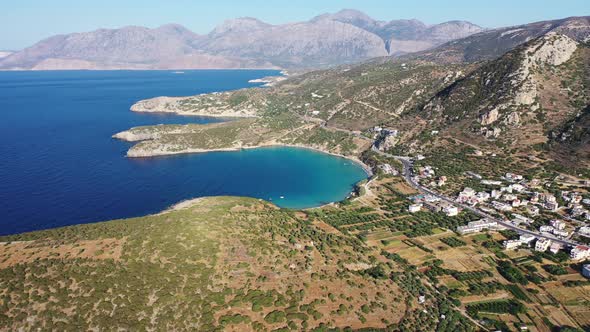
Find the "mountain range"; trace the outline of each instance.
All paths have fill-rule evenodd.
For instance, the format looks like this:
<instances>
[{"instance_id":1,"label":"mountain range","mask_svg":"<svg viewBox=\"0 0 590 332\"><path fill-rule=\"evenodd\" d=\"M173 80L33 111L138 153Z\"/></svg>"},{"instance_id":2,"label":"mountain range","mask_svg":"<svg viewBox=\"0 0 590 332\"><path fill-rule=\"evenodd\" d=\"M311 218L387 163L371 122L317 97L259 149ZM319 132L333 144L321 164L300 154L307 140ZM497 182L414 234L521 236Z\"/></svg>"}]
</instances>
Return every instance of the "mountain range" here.
<instances>
[{"instance_id":1,"label":"mountain range","mask_svg":"<svg viewBox=\"0 0 590 332\"><path fill-rule=\"evenodd\" d=\"M162 26L154 29L132 26L115 29L100 29L95 31L54 36L41 41L30 47L0 59L0 69L48 70L55 69L171 69L218 68L316 68L358 61L379 56L396 55L425 50L452 40L483 31L481 27L465 21L451 21L434 25L427 25L417 20L378 21L356 10L343 10L337 13L320 15L308 21L278 25L272 25L249 17L227 20L206 35L198 35L182 26L174 24Z\"/></svg>"}]
</instances>

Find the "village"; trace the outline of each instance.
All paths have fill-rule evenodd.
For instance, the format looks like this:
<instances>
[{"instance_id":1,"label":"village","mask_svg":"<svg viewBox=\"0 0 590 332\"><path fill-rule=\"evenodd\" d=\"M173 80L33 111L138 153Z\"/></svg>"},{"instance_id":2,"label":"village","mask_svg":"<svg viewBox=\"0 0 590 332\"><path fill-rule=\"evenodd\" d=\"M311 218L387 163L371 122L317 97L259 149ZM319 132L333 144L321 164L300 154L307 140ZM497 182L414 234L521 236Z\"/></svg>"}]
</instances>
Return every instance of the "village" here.
<instances>
[{"instance_id":1,"label":"village","mask_svg":"<svg viewBox=\"0 0 590 332\"><path fill-rule=\"evenodd\" d=\"M553 194L537 190L541 187L539 181L534 179L530 181L525 180L522 175L511 173L506 173L501 180L488 180L475 173L469 173L471 177L480 180L481 184L497 188L489 191L477 191L466 186L455 198L455 202L477 208L520 228L538 233L538 236L524 232L516 239L504 240L503 245L505 250L512 250L523 247L529 248L541 252L549 251L555 255L562 250L569 250L569 258L574 261L583 261L590 258L590 246L579 244L579 240L587 242L590 238L590 210L590 198L584 198L580 192L561 191L559 199ZM424 208L431 211L443 213L450 217L460 214L461 208L434 195L427 194L412 197L413 204L409 206L409 212L415 213ZM445 176L437 177L433 168L429 166L418 168L413 180L430 189L444 186L447 180ZM471 222L466 225L457 227L456 232L462 235L473 233L507 229L502 225L495 221L484 218L480 220ZM563 217L558 219L550 219L547 224L540 218L535 218L542 212L547 212ZM582 274L590 279L590 264L585 264L582 269ZM560 206L559 201L567 203Z\"/></svg>"},{"instance_id":2,"label":"village","mask_svg":"<svg viewBox=\"0 0 590 332\"><path fill-rule=\"evenodd\" d=\"M518 238L503 240L503 248L508 251L523 248L538 252L548 252L555 254L564 251L568 253L570 261L581 262L590 259L590 195L575 191L559 191L559 195L544 189L551 188L551 184L537 179L526 180L522 175L509 172L497 179L487 179L473 171L464 172L467 177L480 183L481 187L489 189L477 191L469 187L465 187L454 197L445 197L436 191L447 184L448 179L445 175L438 176L434 167L427 165L414 169L412 164L425 158L421 155L410 158L389 155L408 165L405 177L415 187L423 189L421 194L411 196L408 211L414 213L425 211L441 213L449 217L457 216L465 209L479 212L486 217L457 227L454 231L461 235L492 231L498 231L510 229L517 230ZM382 154L397 143L398 131L390 128L374 127L372 131L376 142L373 150ZM400 175L399 171L387 162L377 166L383 173L394 176ZM585 277L590 278L590 264L584 264L581 272ZM481 155L482 151L476 151L475 155Z\"/></svg>"}]
</instances>

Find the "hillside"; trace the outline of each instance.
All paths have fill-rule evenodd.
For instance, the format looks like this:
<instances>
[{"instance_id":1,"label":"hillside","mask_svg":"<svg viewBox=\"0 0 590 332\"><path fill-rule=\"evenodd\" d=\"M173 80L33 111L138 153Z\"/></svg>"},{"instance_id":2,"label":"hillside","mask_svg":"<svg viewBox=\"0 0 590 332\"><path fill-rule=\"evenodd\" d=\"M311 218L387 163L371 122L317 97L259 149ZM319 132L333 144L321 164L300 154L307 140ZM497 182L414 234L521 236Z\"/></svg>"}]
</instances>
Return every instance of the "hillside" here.
<instances>
[{"instance_id":1,"label":"hillside","mask_svg":"<svg viewBox=\"0 0 590 332\"><path fill-rule=\"evenodd\" d=\"M402 21L378 22L368 18L370 25L359 24L354 17L368 17L357 11L346 10L335 14L321 15L309 21L276 25L267 24L256 19L247 17L227 20L205 35L198 35L179 25L167 25L153 29L131 26L118 29L101 29L95 31L54 36L46 39L0 60L0 69L46 70L57 69L180 69L213 68L316 68L354 62L376 57L422 50L480 31L480 27L467 22L450 22L429 26L414 20L410 22L410 27Z\"/></svg>"},{"instance_id":2,"label":"hillside","mask_svg":"<svg viewBox=\"0 0 590 332\"><path fill-rule=\"evenodd\" d=\"M314 214L282 210L258 200L245 198L216 197L181 203L174 209L152 216L56 229L1 238L0 269L0 329L13 330L70 330L107 329L113 327L136 330L214 330L255 331L282 328L311 330L317 328L383 328L387 326L414 326L418 320L424 320L445 330L456 325L472 332L471 323L454 310L445 295L435 292L433 288L414 279L415 272L380 255L379 251L366 245L353 236L339 232ZM427 296L426 302L418 305L417 294ZM423 307L435 313L422 318ZM396 282L387 276L395 270ZM440 314L447 315L447 321L438 320Z\"/></svg>"},{"instance_id":3,"label":"hillside","mask_svg":"<svg viewBox=\"0 0 590 332\"><path fill-rule=\"evenodd\" d=\"M569 37L551 32L520 47L491 62L485 64L471 74L439 92L421 109L413 113L428 123L427 130L438 130L442 136L446 135L485 146L494 146L506 152L534 153L535 149L537 154L547 156L544 152L557 153L568 142L567 138L562 139L559 148L548 143L561 132L571 130L570 138L571 148L580 153L570 154L571 161L581 167L590 160L590 156L584 153L585 148L582 143L587 135L581 128L586 120L587 107L590 103L590 49L587 45L578 43ZM417 140L412 144L420 144Z\"/></svg>"},{"instance_id":4,"label":"hillside","mask_svg":"<svg viewBox=\"0 0 590 332\"><path fill-rule=\"evenodd\" d=\"M505 27L483 31L458 40L452 41L440 46L414 55L426 60L441 62L473 62L494 59L522 44L551 32L565 35L579 42L586 42L590 31L590 16L584 16L582 17L573 17L550 21L544 21L509 27Z\"/></svg>"}]
</instances>

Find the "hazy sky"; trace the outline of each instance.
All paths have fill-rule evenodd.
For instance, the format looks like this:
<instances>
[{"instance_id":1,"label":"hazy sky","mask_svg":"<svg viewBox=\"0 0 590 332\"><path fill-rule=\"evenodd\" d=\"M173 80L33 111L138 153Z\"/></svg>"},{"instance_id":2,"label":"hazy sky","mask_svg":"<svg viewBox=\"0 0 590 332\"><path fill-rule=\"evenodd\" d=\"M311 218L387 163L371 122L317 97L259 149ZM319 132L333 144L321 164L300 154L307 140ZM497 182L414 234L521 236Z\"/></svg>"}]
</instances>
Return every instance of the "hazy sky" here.
<instances>
[{"instance_id":1,"label":"hazy sky","mask_svg":"<svg viewBox=\"0 0 590 332\"><path fill-rule=\"evenodd\" d=\"M179 23L198 33L206 34L225 19L246 16L251 16L274 24L306 20L323 12L334 12L344 8L358 9L377 19L383 20L416 18L430 24L453 20L467 20L485 27L495 27L520 24L541 20L590 15L590 0L409 0L400 1L392 0L250 0L219 0L207 1L185 0L2 0L0 7L0 49L17 50L30 45L41 39L55 34L86 31L102 28L112 28L130 25L139 25L153 27L168 23Z\"/></svg>"}]
</instances>

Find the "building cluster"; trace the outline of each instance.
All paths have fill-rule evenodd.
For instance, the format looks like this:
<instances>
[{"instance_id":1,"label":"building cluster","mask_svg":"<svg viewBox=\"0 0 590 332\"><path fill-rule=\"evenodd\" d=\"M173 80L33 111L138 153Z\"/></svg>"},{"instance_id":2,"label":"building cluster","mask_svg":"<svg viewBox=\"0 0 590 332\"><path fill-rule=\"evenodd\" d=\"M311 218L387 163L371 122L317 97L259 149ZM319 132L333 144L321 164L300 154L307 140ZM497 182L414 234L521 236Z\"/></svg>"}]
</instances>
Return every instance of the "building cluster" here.
<instances>
[{"instance_id":1,"label":"building cluster","mask_svg":"<svg viewBox=\"0 0 590 332\"><path fill-rule=\"evenodd\" d=\"M585 206L590 206L590 199L584 197L579 193L575 192L563 191L559 200L554 194L533 191L532 184L538 185L539 181L525 181L521 175L506 172L501 181L482 179L480 183L499 187L490 191L476 191L469 187L465 187L455 199L459 203L474 206L480 205L483 210L504 213L509 211L512 215L512 223L517 226L521 224L531 225L534 221L533 217L539 215L541 209L552 212L561 211L559 203L562 200L568 203L569 213L569 218L575 218L579 221L590 220L590 213ZM550 225L544 225L539 228L540 232L552 234L559 238L568 238L573 234L566 230L566 224L563 220L551 220ZM577 231L577 235L590 237L590 227L584 226ZM512 212L516 209L527 212L528 217ZM478 174L470 173L469 176L478 178ZM509 246L516 247L517 243L508 243ZM509 185L503 185L508 181ZM542 243L540 248L545 247Z\"/></svg>"},{"instance_id":2,"label":"building cluster","mask_svg":"<svg viewBox=\"0 0 590 332\"><path fill-rule=\"evenodd\" d=\"M557 211L560 207L557 199L554 195L547 193L531 192L531 187L538 185L538 181L533 180L526 182L521 174L507 173L502 177L503 181L497 180L483 179L481 176L472 172L466 172L466 174L474 178L479 179L482 184L499 187L488 192L484 191L477 192L470 188L466 188L457 196L457 201L464 204L468 204L473 206L488 202L494 209L504 212L511 211L515 208L522 207L526 207L528 213L535 215L539 213L539 206L550 211ZM582 198L579 194L573 193L568 193L566 201L571 201L570 206L571 212L580 215L587 212L580 203ZM510 183L504 186L505 181Z\"/></svg>"},{"instance_id":3,"label":"building cluster","mask_svg":"<svg viewBox=\"0 0 590 332\"><path fill-rule=\"evenodd\" d=\"M528 205L529 201L519 198L518 194L525 193L526 187L520 184L516 183L498 189L494 189L489 192L483 191L477 192L471 188L467 187L458 195L457 200L459 203L471 205L473 206L493 200L490 204L496 209L502 211L510 211L514 208ZM497 181L487 180L482 180L483 184L492 183L496 185Z\"/></svg>"},{"instance_id":4,"label":"building cluster","mask_svg":"<svg viewBox=\"0 0 590 332\"><path fill-rule=\"evenodd\" d=\"M567 203L567 207L571 218L582 219L587 221L590 220L590 212L587 208L590 204L590 199L584 199L580 193L567 191L562 191L561 194L562 199Z\"/></svg>"},{"instance_id":5,"label":"building cluster","mask_svg":"<svg viewBox=\"0 0 590 332\"><path fill-rule=\"evenodd\" d=\"M432 178L435 176L435 172L433 168L430 166L423 166L425 167L420 167L418 170L418 177L423 179Z\"/></svg>"},{"instance_id":6,"label":"building cluster","mask_svg":"<svg viewBox=\"0 0 590 332\"><path fill-rule=\"evenodd\" d=\"M469 187L465 187L456 198L456 202L464 205L475 206L486 212L495 213L509 212L510 222L516 226L524 224L530 228L536 223L535 217L540 214L541 209L561 215L564 220L552 219L549 223L538 228L539 233L521 234L518 239L510 239L503 242L504 249L510 250L525 246L539 252L550 252L555 254L564 249L563 242L559 239L567 239L574 235L590 238L590 225L583 223L583 219L590 220L590 213L587 209L590 205L590 199L577 192L562 191L560 195L544 192L541 181L534 179L528 181L521 175L513 173L506 173L501 180L484 179L481 175L471 172L464 173L485 185L494 186L492 190L477 191ZM412 214L425 209L435 212L442 212L449 216L457 215L459 211L458 207L433 195L426 194L412 197L413 203L407 208ZM486 218L457 227L456 232L462 235L475 233L489 230L493 231L506 228L496 222ZM443 176L436 178L435 170L430 166L424 166L419 168L415 177L416 182L427 179L430 187L443 186L448 179ZM584 260L590 258L590 247L582 245L571 247L570 258L574 260ZM569 231L565 219L572 220L574 218L583 224L576 232L571 225ZM566 216L566 204L570 215ZM520 211L526 212L523 216Z\"/></svg>"},{"instance_id":7,"label":"building cluster","mask_svg":"<svg viewBox=\"0 0 590 332\"><path fill-rule=\"evenodd\" d=\"M395 169L390 165L391 164L386 163L378 166L378 168L382 170L385 174L394 175L392 176L396 176L400 173Z\"/></svg>"},{"instance_id":8,"label":"building cluster","mask_svg":"<svg viewBox=\"0 0 590 332\"><path fill-rule=\"evenodd\" d=\"M543 238L537 238L536 236L528 234L523 234L517 239L507 240L503 242L504 248L508 250L513 250L522 246L533 247L535 251L544 252L548 250L554 254L558 253L563 247L560 243L552 241L551 239ZM534 241L534 247L532 245Z\"/></svg>"},{"instance_id":9,"label":"building cluster","mask_svg":"<svg viewBox=\"0 0 590 332\"><path fill-rule=\"evenodd\" d=\"M398 129L387 128L379 126L374 126L370 131L372 132L375 139L379 138L392 137L397 137L399 133Z\"/></svg>"},{"instance_id":10,"label":"building cluster","mask_svg":"<svg viewBox=\"0 0 590 332\"><path fill-rule=\"evenodd\" d=\"M425 179L429 179L430 181L427 186L434 187L440 187L445 185L447 181L447 177L445 176L439 176L437 179L435 176L435 170L430 166L423 166L425 167L420 167L418 170L417 179L415 180L419 181Z\"/></svg>"},{"instance_id":11,"label":"building cluster","mask_svg":"<svg viewBox=\"0 0 590 332\"><path fill-rule=\"evenodd\" d=\"M433 212L440 212L445 214L448 216L454 216L458 215L460 211L459 208L452 204L442 200L436 196L430 195L418 195L411 198L413 201L415 203L409 206L408 210L413 213L417 212L424 208Z\"/></svg>"}]
</instances>

